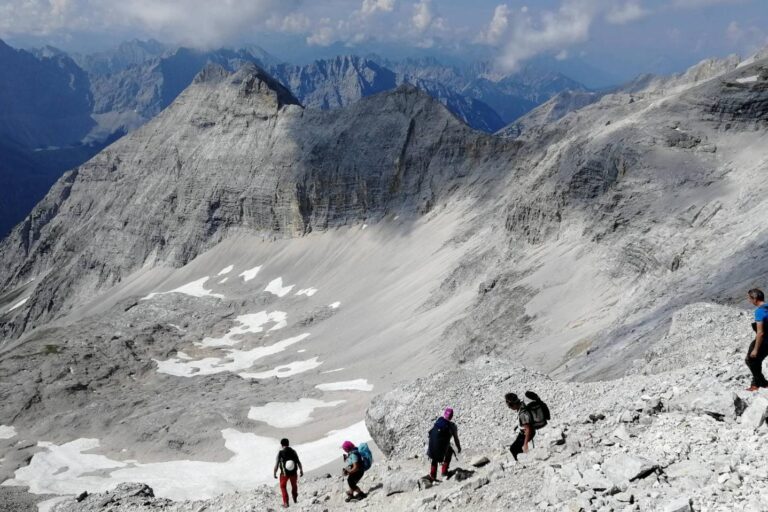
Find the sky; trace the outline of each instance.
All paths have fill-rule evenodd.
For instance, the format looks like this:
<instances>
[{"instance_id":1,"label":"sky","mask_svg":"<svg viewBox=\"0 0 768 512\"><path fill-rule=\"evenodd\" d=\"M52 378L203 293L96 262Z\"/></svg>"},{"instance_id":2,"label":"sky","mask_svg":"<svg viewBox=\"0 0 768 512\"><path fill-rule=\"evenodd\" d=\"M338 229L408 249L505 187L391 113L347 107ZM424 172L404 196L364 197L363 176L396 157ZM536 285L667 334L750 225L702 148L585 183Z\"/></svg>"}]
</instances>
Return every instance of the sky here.
<instances>
[{"instance_id":1,"label":"sky","mask_svg":"<svg viewBox=\"0 0 768 512\"><path fill-rule=\"evenodd\" d=\"M491 59L501 71L511 72L532 61L558 62L564 68L592 69L618 81L646 72L665 73L680 71L702 59L736 53L745 56L768 44L768 0L507 0L263 0L0 0L0 38L15 46L28 47L50 44L68 51L89 52L104 50L125 40L154 38L167 44L209 48L258 44L282 59L298 62L345 53L378 53L393 58L412 55L464 59Z\"/></svg>"}]
</instances>

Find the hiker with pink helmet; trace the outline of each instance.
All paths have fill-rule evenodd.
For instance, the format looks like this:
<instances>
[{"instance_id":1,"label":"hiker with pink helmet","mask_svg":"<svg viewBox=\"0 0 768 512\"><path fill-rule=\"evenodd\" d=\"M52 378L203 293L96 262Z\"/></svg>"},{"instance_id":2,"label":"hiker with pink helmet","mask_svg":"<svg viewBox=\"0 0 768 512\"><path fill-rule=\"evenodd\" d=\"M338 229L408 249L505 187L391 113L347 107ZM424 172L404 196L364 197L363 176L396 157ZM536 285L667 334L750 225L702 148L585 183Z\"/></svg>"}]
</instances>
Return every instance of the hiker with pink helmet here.
<instances>
[{"instance_id":1,"label":"hiker with pink helmet","mask_svg":"<svg viewBox=\"0 0 768 512\"><path fill-rule=\"evenodd\" d=\"M373 457L371 451L366 443L361 443L358 447L350 441L344 441L341 447L344 452L344 462L343 475L346 476L348 486L347 497L345 501L359 500L365 498L366 494L359 488L358 484L367 470L371 468L373 461Z\"/></svg>"},{"instance_id":2,"label":"hiker with pink helmet","mask_svg":"<svg viewBox=\"0 0 768 512\"><path fill-rule=\"evenodd\" d=\"M436 420L432 428L429 432L429 438L427 454L431 461L430 471L428 478L434 482L437 478L437 465L442 462L441 471L441 476L446 477L449 475L449 468L454 452L451 442L452 438L456 446L456 452L461 453L461 446L456 425L452 420L455 411L449 407L444 410L443 415Z\"/></svg>"}]
</instances>

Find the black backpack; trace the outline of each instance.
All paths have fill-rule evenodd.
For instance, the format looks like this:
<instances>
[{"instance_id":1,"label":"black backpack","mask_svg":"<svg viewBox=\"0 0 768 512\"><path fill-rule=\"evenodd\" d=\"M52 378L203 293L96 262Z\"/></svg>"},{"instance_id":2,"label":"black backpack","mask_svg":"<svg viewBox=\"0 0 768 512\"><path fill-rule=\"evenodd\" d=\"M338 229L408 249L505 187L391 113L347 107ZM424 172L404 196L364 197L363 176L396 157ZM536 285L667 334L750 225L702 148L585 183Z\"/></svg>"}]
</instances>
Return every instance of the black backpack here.
<instances>
[{"instance_id":1,"label":"black backpack","mask_svg":"<svg viewBox=\"0 0 768 512\"><path fill-rule=\"evenodd\" d=\"M449 421L441 417L437 419L431 430L429 432L429 441L428 450L430 458L436 458L441 459L448 449L452 435Z\"/></svg>"},{"instance_id":2,"label":"black backpack","mask_svg":"<svg viewBox=\"0 0 768 512\"><path fill-rule=\"evenodd\" d=\"M299 459L297 453L291 447L287 447L280 450L278 456L279 464L281 471L284 475L291 476L298 472L298 465ZM289 461L289 460L294 462L295 465L293 470L288 471L284 464Z\"/></svg>"},{"instance_id":3,"label":"black backpack","mask_svg":"<svg viewBox=\"0 0 768 512\"><path fill-rule=\"evenodd\" d=\"M541 399L537 394L532 391L526 391L525 395L530 401L529 403L524 405L525 410L528 412L531 418L531 426L537 430L546 427L548 422L551 418L549 408Z\"/></svg>"}]
</instances>

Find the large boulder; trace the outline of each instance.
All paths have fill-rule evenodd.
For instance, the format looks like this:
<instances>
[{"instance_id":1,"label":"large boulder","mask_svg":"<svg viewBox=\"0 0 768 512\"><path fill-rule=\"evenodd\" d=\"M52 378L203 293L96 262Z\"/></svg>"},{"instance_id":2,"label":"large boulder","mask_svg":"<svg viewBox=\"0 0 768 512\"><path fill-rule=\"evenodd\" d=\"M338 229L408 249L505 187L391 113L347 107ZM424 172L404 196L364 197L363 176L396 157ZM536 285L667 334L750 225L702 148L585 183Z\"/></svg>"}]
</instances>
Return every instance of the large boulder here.
<instances>
[{"instance_id":1,"label":"large boulder","mask_svg":"<svg viewBox=\"0 0 768 512\"><path fill-rule=\"evenodd\" d=\"M418 480L400 471L391 471L388 475L384 482L384 492L387 497L394 494L410 492L419 488Z\"/></svg>"},{"instance_id":2,"label":"large boulder","mask_svg":"<svg viewBox=\"0 0 768 512\"><path fill-rule=\"evenodd\" d=\"M603 472L614 484L619 485L626 482L630 482L644 477L648 475L658 468L658 463L645 458L629 454L622 453L613 456L605 461L601 468Z\"/></svg>"},{"instance_id":3,"label":"large boulder","mask_svg":"<svg viewBox=\"0 0 768 512\"><path fill-rule=\"evenodd\" d=\"M690 503L690 499L687 497L680 497L675 499L664 504L662 510L664 512L688 512L692 510Z\"/></svg>"},{"instance_id":4,"label":"large boulder","mask_svg":"<svg viewBox=\"0 0 768 512\"><path fill-rule=\"evenodd\" d=\"M675 397L672 401L671 408L685 412L700 414L706 414L720 421L727 419L735 419L743 409L743 403L735 392L727 388L721 383L713 378L701 382L697 388Z\"/></svg>"},{"instance_id":5,"label":"large boulder","mask_svg":"<svg viewBox=\"0 0 768 512\"><path fill-rule=\"evenodd\" d=\"M675 486L682 489L691 489L704 487L714 475L712 469L706 465L695 461L682 461L671 465L665 469L665 473Z\"/></svg>"},{"instance_id":6,"label":"large boulder","mask_svg":"<svg viewBox=\"0 0 768 512\"><path fill-rule=\"evenodd\" d=\"M768 412L768 398L761 396L757 396L745 410L741 417L741 423L745 428L756 429L765 423Z\"/></svg>"}]
</instances>

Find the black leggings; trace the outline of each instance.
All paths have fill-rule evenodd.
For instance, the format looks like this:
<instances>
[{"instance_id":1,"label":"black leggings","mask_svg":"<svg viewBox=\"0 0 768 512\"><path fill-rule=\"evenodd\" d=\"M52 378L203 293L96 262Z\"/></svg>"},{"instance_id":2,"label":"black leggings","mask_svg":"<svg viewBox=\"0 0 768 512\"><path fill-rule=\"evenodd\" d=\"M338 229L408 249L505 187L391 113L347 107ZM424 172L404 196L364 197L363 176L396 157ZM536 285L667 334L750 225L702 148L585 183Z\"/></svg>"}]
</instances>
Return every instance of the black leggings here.
<instances>
[{"instance_id":1,"label":"black leggings","mask_svg":"<svg viewBox=\"0 0 768 512\"><path fill-rule=\"evenodd\" d=\"M762 343L758 354L756 358L749 357L755 346L756 340L753 340L749 347L749 349L745 361L752 374L752 386L764 387L768 387L768 382L762 372L762 365L764 360L768 354L768 340L764 339Z\"/></svg>"},{"instance_id":2,"label":"black leggings","mask_svg":"<svg viewBox=\"0 0 768 512\"><path fill-rule=\"evenodd\" d=\"M516 439L510 447L510 451L516 461L518 455L523 452L523 446L525 443L525 431L523 430L519 432L519 433ZM536 430L532 430L530 440L533 440L536 434Z\"/></svg>"},{"instance_id":3,"label":"black leggings","mask_svg":"<svg viewBox=\"0 0 768 512\"><path fill-rule=\"evenodd\" d=\"M356 472L349 474L347 478L347 482L349 486L350 490L355 490L358 486L359 481L361 480L364 474L364 471L360 470Z\"/></svg>"}]
</instances>

